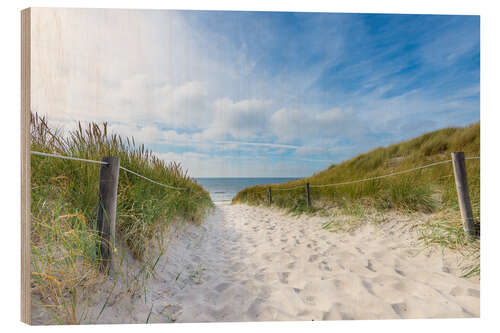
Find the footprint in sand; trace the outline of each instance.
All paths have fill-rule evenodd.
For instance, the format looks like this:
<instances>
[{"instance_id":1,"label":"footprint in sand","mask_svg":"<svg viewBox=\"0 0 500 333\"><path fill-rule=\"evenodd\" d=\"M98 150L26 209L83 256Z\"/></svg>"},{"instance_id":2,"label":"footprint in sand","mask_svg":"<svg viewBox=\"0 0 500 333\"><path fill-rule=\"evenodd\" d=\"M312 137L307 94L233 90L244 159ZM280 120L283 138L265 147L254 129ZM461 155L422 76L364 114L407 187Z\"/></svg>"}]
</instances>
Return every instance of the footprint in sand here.
<instances>
[{"instance_id":1,"label":"footprint in sand","mask_svg":"<svg viewBox=\"0 0 500 333\"><path fill-rule=\"evenodd\" d=\"M436 309L439 313L467 317L476 315L474 304L479 304L480 290L469 283L462 284L456 281L441 288L443 278L455 273L456 269L453 263L437 261L428 284L432 287L435 279L438 283L439 291L447 299L436 305L424 297L434 297L435 292L423 283L412 282L416 271L427 270L427 261L421 262L418 247L400 247L392 251L392 240L374 237L370 240L371 234L358 232L352 238L330 233L317 232L301 223L286 216L280 218L274 213L264 218L264 210L235 205L216 208L237 214L224 216L224 225L214 218L206 220L210 228L200 233L208 233L210 237L198 245L189 240L177 245L176 249L186 256L180 265L197 269L199 262L204 262L208 268L200 285L193 286L190 279L182 274L169 294L168 303L182 304L182 308L169 307L164 311L181 322L195 319L211 321L252 320L282 320L294 317L300 320L310 317L316 319L343 319L408 318L431 311L429 304L441 307ZM162 282L151 295L156 305L163 296L166 282ZM177 266L162 273L167 281L175 279L179 271ZM467 302L465 309L452 305L463 301ZM450 268L451 272L447 274L440 272L443 266ZM417 293L422 296L422 300L416 300L412 297ZM358 310L357 306L370 308L366 311ZM216 252L215 256L207 255Z\"/></svg>"},{"instance_id":2,"label":"footprint in sand","mask_svg":"<svg viewBox=\"0 0 500 333\"><path fill-rule=\"evenodd\" d=\"M313 262L317 260L319 256L315 254L314 255L310 255L308 259L308 261L312 263Z\"/></svg>"},{"instance_id":3,"label":"footprint in sand","mask_svg":"<svg viewBox=\"0 0 500 333\"><path fill-rule=\"evenodd\" d=\"M480 291L476 289L470 289L470 287L467 291L468 295L474 297L479 298L480 296Z\"/></svg>"},{"instance_id":4,"label":"footprint in sand","mask_svg":"<svg viewBox=\"0 0 500 333\"><path fill-rule=\"evenodd\" d=\"M218 284L215 288L216 291L220 293L224 291L231 286L231 284L227 282L223 282L223 283Z\"/></svg>"},{"instance_id":5,"label":"footprint in sand","mask_svg":"<svg viewBox=\"0 0 500 333\"><path fill-rule=\"evenodd\" d=\"M364 280L362 280L362 284L365 288L370 294L375 295L372 288L372 285L368 282Z\"/></svg>"},{"instance_id":6,"label":"footprint in sand","mask_svg":"<svg viewBox=\"0 0 500 333\"><path fill-rule=\"evenodd\" d=\"M333 282L336 288L339 289L344 289L345 287L345 283L342 281L337 279L336 278Z\"/></svg>"},{"instance_id":7,"label":"footprint in sand","mask_svg":"<svg viewBox=\"0 0 500 333\"><path fill-rule=\"evenodd\" d=\"M397 314L401 317L403 317L407 311L407 307L406 303L393 303L395 304L391 304L391 306L396 314Z\"/></svg>"},{"instance_id":8,"label":"footprint in sand","mask_svg":"<svg viewBox=\"0 0 500 333\"><path fill-rule=\"evenodd\" d=\"M278 277L280 282L284 284L288 284L288 278L290 273L288 272L280 272L279 274L278 272Z\"/></svg>"},{"instance_id":9,"label":"footprint in sand","mask_svg":"<svg viewBox=\"0 0 500 333\"><path fill-rule=\"evenodd\" d=\"M365 266L367 269L373 272L377 272L376 271L373 267L371 260L368 260L368 262L367 266Z\"/></svg>"},{"instance_id":10,"label":"footprint in sand","mask_svg":"<svg viewBox=\"0 0 500 333\"><path fill-rule=\"evenodd\" d=\"M313 305L317 304L315 303L315 299L314 296L307 296L303 298L303 302L309 305L315 306Z\"/></svg>"},{"instance_id":11,"label":"footprint in sand","mask_svg":"<svg viewBox=\"0 0 500 333\"><path fill-rule=\"evenodd\" d=\"M329 266L327 261L325 260L324 260L320 262L318 266L321 271L332 271L332 268Z\"/></svg>"}]
</instances>

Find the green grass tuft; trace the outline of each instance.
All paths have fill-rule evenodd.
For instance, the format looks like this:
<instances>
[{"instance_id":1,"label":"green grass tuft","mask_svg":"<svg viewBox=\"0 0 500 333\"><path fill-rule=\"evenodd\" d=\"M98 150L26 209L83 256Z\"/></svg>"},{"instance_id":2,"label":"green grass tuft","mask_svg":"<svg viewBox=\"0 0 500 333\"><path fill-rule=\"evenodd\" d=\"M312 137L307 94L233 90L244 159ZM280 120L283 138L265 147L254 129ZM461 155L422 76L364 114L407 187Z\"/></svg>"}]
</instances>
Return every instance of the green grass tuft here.
<instances>
[{"instance_id":1,"label":"green grass tuft","mask_svg":"<svg viewBox=\"0 0 500 333\"><path fill-rule=\"evenodd\" d=\"M329 187L314 188L313 185L338 183L384 175L450 159L452 152L463 151L467 157L480 156L480 122L464 128L446 128L425 134L413 139L386 147L380 147L330 167L307 178L273 185L273 205L285 209L294 214L318 211L327 215L332 213L328 208L339 208L352 218L347 219L335 216L322 227L332 231L352 231L365 223L357 217L360 207L373 208L382 213L387 210L395 210L407 213L415 212L438 213L439 218L422 226L421 239L428 245L437 245L461 251L476 262L467 269L463 276L479 275L479 239L467 240L460 221L455 182L451 163L442 164L404 174L359 183ZM480 226L480 160L466 160L467 173L474 218L479 232ZM233 198L232 203L245 203L253 205L268 205L267 185L245 188ZM307 207L306 202L305 185L308 181L311 186L310 190L313 208ZM301 188L286 191L279 190L297 186Z\"/></svg>"},{"instance_id":2,"label":"green grass tuft","mask_svg":"<svg viewBox=\"0 0 500 333\"><path fill-rule=\"evenodd\" d=\"M77 303L89 296L93 287L105 278L99 269L98 236L96 231L98 200L99 172L100 165L96 164L31 155L31 215L32 219L31 234L31 279L33 292L53 315L56 322L77 324L79 320L76 315ZM213 206L209 194L183 171L180 165L174 162L164 162L143 146L136 146L133 138L123 138L118 135L107 133L107 124L100 125L92 123L84 127L80 124L76 130L64 133L49 127L46 120L36 115L31 116L31 150L95 160L108 156L120 156L120 165L156 181L178 187L188 187L190 191L167 189L120 170L117 203L116 238L128 247L135 258L155 265L157 261L150 249L161 244L172 223L182 221L199 224Z\"/></svg>"},{"instance_id":3,"label":"green grass tuft","mask_svg":"<svg viewBox=\"0 0 500 333\"><path fill-rule=\"evenodd\" d=\"M341 206L348 202L354 204L361 203L382 209L394 209L408 211L433 212L441 208L457 208L457 197L451 163L439 165L405 174L353 184L318 188L311 186L344 182L378 176L413 168L440 161L451 159L451 152L464 151L467 157L480 155L480 124L476 123L464 128L447 128L422 135L414 139L386 147L377 148L319 172L310 177L281 184L273 185L273 204L291 211L304 211L305 191L305 183L309 181L313 207L318 202ZM233 203L243 202L251 204L268 204L267 185L250 187L242 190L233 199ZM466 160L472 205L479 205L480 185L480 160ZM278 191L295 186L302 186L298 189L287 191Z\"/></svg>"}]
</instances>

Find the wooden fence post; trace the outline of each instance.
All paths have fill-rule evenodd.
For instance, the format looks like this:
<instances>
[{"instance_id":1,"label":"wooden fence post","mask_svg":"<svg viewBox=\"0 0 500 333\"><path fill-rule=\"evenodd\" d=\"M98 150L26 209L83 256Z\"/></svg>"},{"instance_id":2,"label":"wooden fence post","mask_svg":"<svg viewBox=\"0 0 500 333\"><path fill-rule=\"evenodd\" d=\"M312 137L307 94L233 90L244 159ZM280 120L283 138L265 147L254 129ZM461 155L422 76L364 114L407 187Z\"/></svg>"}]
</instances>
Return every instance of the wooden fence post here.
<instances>
[{"instance_id":1,"label":"wooden fence post","mask_svg":"<svg viewBox=\"0 0 500 333\"><path fill-rule=\"evenodd\" d=\"M110 270L115 243L115 224L116 212L117 192L119 175L120 159L119 157L112 156L102 157L102 161L109 163L106 165L101 165L100 172L99 195L98 220L97 221L98 232L100 239L100 252L102 260L102 268L106 270Z\"/></svg>"},{"instance_id":2,"label":"wooden fence post","mask_svg":"<svg viewBox=\"0 0 500 333\"><path fill-rule=\"evenodd\" d=\"M268 188L269 200L269 205L272 205L272 188L270 187Z\"/></svg>"},{"instance_id":3,"label":"wooden fence post","mask_svg":"<svg viewBox=\"0 0 500 333\"><path fill-rule=\"evenodd\" d=\"M310 185L307 181L306 186L306 190L307 202L307 206L310 207L311 207L310 190Z\"/></svg>"},{"instance_id":4,"label":"wooden fence post","mask_svg":"<svg viewBox=\"0 0 500 333\"><path fill-rule=\"evenodd\" d=\"M470 198L466 170L465 159L464 152L453 152L452 157L453 167L456 185L458 199L464 230L468 235L475 235L475 229Z\"/></svg>"}]
</instances>

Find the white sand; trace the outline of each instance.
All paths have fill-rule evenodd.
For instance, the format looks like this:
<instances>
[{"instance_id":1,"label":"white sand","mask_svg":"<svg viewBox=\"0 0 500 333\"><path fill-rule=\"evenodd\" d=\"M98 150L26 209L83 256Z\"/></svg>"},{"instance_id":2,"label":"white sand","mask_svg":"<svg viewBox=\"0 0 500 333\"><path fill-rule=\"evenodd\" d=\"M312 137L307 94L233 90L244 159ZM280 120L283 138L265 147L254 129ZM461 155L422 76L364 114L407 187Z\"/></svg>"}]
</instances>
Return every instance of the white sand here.
<instances>
[{"instance_id":1,"label":"white sand","mask_svg":"<svg viewBox=\"0 0 500 333\"><path fill-rule=\"evenodd\" d=\"M156 276L147 282L147 294L135 299L125 296L107 306L98 322L103 323L144 323L150 312L149 322L167 322L171 319L181 322L365 319L472 317L479 317L479 281L461 278L457 268L460 257L450 251L430 250L415 244L416 236L409 228L408 221L390 221L379 227L368 225L352 233L332 233L320 227L328 218L303 216L293 217L274 209L236 205L217 205L216 212L199 227L189 226L174 237L165 256L160 260ZM101 303L94 308L100 309Z\"/></svg>"}]
</instances>

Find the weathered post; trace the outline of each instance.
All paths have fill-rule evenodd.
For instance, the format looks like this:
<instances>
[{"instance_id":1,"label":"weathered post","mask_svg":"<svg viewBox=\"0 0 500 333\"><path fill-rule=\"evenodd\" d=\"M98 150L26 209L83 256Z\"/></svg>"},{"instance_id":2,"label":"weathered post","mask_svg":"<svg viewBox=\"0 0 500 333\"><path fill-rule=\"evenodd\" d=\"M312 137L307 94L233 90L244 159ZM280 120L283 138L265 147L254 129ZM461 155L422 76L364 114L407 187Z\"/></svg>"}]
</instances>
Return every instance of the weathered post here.
<instances>
[{"instance_id":1,"label":"weathered post","mask_svg":"<svg viewBox=\"0 0 500 333\"><path fill-rule=\"evenodd\" d=\"M186 189L187 197L186 207L186 211L189 212L190 208L191 191L191 187L187 187Z\"/></svg>"},{"instance_id":2,"label":"weathered post","mask_svg":"<svg viewBox=\"0 0 500 333\"><path fill-rule=\"evenodd\" d=\"M311 207L310 190L310 185L307 181L306 186L306 190L307 202L307 206L310 207Z\"/></svg>"},{"instance_id":3,"label":"weathered post","mask_svg":"<svg viewBox=\"0 0 500 333\"><path fill-rule=\"evenodd\" d=\"M272 205L272 189L270 186L268 189L269 205Z\"/></svg>"},{"instance_id":4,"label":"weathered post","mask_svg":"<svg viewBox=\"0 0 500 333\"><path fill-rule=\"evenodd\" d=\"M464 152L453 152L452 157L453 167L457 192L458 199L464 230L468 236L475 234L475 229L470 198L466 170L465 159Z\"/></svg>"},{"instance_id":5,"label":"weathered post","mask_svg":"<svg viewBox=\"0 0 500 333\"><path fill-rule=\"evenodd\" d=\"M102 158L102 161L108 163L107 165L101 165L100 172L99 195L99 201L97 225L98 229L98 234L100 238L100 252L102 260L102 269L109 270L111 265L113 252L115 244L115 224L116 212L117 192L119 175L120 157L108 156Z\"/></svg>"}]
</instances>

